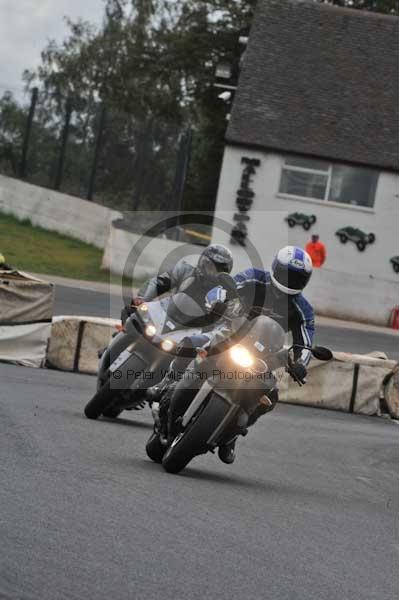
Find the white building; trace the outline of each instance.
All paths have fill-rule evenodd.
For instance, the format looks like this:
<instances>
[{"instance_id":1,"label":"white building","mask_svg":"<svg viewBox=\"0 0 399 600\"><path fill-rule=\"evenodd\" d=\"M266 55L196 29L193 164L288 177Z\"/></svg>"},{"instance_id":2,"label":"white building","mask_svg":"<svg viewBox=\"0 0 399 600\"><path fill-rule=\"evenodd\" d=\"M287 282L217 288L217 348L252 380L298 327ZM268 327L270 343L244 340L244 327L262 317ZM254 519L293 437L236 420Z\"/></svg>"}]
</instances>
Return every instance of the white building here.
<instances>
[{"instance_id":1,"label":"white building","mask_svg":"<svg viewBox=\"0 0 399 600\"><path fill-rule=\"evenodd\" d=\"M315 271L306 294L320 314L387 325L391 310L399 301L399 275L392 260L399 255L399 18L333 7L306 0L259 0L226 137L226 147L220 182L215 216L228 222L233 236L215 225L214 239L228 244L234 253L238 269L247 268L253 260L251 244L255 247L267 269L276 250L287 243L304 246L314 232L326 244L328 256L325 266ZM299 223L290 227L285 218L297 212L310 218L306 229Z\"/></svg>"}]
</instances>

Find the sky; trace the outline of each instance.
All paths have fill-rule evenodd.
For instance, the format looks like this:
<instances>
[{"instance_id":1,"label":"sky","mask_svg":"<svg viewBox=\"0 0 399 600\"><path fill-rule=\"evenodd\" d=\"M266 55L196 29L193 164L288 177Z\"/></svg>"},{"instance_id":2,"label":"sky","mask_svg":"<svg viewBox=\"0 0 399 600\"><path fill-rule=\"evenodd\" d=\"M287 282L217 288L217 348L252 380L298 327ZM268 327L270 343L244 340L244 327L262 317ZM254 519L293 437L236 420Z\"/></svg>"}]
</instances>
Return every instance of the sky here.
<instances>
[{"instance_id":1,"label":"sky","mask_svg":"<svg viewBox=\"0 0 399 600\"><path fill-rule=\"evenodd\" d=\"M104 9L104 0L0 0L0 97L6 89L11 89L17 97L21 98L23 89L22 74L25 68L35 68L40 62L40 52L46 45L48 40L52 38L61 43L67 33L67 27L63 19L66 15L73 19L81 17L97 25L101 25Z\"/></svg>"}]
</instances>

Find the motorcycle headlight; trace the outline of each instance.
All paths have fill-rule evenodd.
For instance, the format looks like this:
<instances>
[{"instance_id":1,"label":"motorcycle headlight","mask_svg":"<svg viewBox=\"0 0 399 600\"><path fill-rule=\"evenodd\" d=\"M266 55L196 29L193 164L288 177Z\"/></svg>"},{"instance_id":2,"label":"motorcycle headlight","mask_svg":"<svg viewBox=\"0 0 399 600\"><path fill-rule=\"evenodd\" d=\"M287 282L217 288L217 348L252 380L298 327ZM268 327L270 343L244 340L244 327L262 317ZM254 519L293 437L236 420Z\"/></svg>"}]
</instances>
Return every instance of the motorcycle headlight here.
<instances>
[{"instance_id":1,"label":"motorcycle headlight","mask_svg":"<svg viewBox=\"0 0 399 600\"><path fill-rule=\"evenodd\" d=\"M155 326L151 324L145 328L145 333L147 337L152 337L156 334L157 330Z\"/></svg>"},{"instance_id":2,"label":"motorcycle headlight","mask_svg":"<svg viewBox=\"0 0 399 600\"><path fill-rule=\"evenodd\" d=\"M137 313L141 320L144 324L151 322L151 320L149 314L149 310L147 304L141 304L138 308L138 309Z\"/></svg>"},{"instance_id":3,"label":"motorcycle headlight","mask_svg":"<svg viewBox=\"0 0 399 600\"><path fill-rule=\"evenodd\" d=\"M248 368L252 366L254 362L254 359L251 353L243 346L239 345L234 345L230 350L230 355L232 360L238 365L243 368Z\"/></svg>"},{"instance_id":4,"label":"motorcycle headlight","mask_svg":"<svg viewBox=\"0 0 399 600\"><path fill-rule=\"evenodd\" d=\"M161 347L164 351L169 352L173 349L174 345L175 345L173 341L166 339L167 340L163 340L161 344Z\"/></svg>"}]
</instances>

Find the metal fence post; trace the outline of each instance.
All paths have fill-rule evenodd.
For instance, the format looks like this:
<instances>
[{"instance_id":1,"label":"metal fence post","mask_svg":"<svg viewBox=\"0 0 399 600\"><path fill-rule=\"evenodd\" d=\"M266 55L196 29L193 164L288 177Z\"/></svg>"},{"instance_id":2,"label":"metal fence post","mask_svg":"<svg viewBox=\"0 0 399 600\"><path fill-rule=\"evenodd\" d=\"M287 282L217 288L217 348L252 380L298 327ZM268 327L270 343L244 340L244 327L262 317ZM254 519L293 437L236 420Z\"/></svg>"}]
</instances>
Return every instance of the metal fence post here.
<instances>
[{"instance_id":1,"label":"metal fence post","mask_svg":"<svg viewBox=\"0 0 399 600\"><path fill-rule=\"evenodd\" d=\"M137 144L136 157L133 170L135 178L135 186L132 204L132 211L137 211L140 205L145 187L146 166L149 152L149 147L151 143L153 127L153 120L146 121L146 122L141 131L137 140Z\"/></svg>"},{"instance_id":2,"label":"metal fence post","mask_svg":"<svg viewBox=\"0 0 399 600\"><path fill-rule=\"evenodd\" d=\"M187 129L181 137L178 149L177 156L175 177L173 189L174 203L178 212L181 212L183 207L183 197L185 185L188 173L191 154L193 133L191 129Z\"/></svg>"},{"instance_id":3,"label":"metal fence post","mask_svg":"<svg viewBox=\"0 0 399 600\"><path fill-rule=\"evenodd\" d=\"M69 133L71 116L72 112L72 99L69 97L66 102L66 107L65 120L61 138L61 146L58 164L54 187L55 190L59 190L61 186L63 173L65 156L68 137Z\"/></svg>"},{"instance_id":4,"label":"metal fence post","mask_svg":"<svg viewBox=\"0 0 399 600\"><path fill-rule=\"evenodd\" d=\"M103 135L105 125L106 115L106 109L104 103L101 109L99 122L97 134L95 150L94 155L90 177L88 190L87 197L88 200L92 200L94 192L96 174L100 155Z\"/></svg>"},{"instance_id":5,"label":"metal fence post","mask_svg":"<svg viewBox=\"0 0 399 600\"><path fill-rule=\"evenodd\" d=\"M27 122L25 132L23 144L22 156L20 166L20 177L25 179L27 167L27 158L32 127L35 110L38 97L38 88L34 87L32 90L31 103Z\"/></svg>"}]
</instances>

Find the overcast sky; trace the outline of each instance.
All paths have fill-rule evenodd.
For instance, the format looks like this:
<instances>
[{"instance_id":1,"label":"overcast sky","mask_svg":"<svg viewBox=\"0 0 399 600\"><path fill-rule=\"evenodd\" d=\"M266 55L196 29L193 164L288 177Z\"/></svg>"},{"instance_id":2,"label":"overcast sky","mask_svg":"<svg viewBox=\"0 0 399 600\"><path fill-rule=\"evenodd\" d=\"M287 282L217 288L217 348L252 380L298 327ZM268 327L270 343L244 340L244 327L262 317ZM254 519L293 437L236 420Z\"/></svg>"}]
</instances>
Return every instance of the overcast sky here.
<instances>
[{"instance_id":1,"label":"overcast sky","mask_svg":"<svg viewBox=\"0 0 399 600\"><path fill-rule=\"evenodd\" d=\"M81 17L98 25L102 22L104 7L104 0L0 0L0 96L6 89L15 88L11 90L19 97L22 87L22 73L25 68L34 68L40 61L40 52L45 46L48 39L53 38L61 42L66 35L67 29L63 17L66 15L74 19Z\"/></svg>"}]
</instances>

